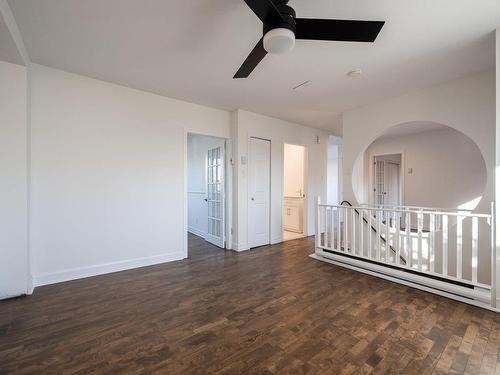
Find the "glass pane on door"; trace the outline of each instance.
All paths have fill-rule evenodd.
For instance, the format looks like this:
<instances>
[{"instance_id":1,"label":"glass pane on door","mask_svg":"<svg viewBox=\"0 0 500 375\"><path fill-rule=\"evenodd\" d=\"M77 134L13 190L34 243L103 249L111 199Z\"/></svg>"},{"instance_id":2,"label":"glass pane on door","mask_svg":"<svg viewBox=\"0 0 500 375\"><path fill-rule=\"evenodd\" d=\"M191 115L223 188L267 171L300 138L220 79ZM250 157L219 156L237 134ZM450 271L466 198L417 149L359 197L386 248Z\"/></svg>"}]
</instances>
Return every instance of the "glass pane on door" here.
<instances>
[{"instance_id":1,"label":"glass pane on door","mask_svg":"<svg viewBox=\"0 0 500 375\"><path fill-rule=\"evenodd\" d=\"M207 189L208 211L208 232L207 241L215 244L218 246L223 247L224 243L224 235L223 231L224 227L224 196L223 192L224 186L224 167L223 148L219 146L208 151L207 156Z\"/></svg>"}]
</instances>

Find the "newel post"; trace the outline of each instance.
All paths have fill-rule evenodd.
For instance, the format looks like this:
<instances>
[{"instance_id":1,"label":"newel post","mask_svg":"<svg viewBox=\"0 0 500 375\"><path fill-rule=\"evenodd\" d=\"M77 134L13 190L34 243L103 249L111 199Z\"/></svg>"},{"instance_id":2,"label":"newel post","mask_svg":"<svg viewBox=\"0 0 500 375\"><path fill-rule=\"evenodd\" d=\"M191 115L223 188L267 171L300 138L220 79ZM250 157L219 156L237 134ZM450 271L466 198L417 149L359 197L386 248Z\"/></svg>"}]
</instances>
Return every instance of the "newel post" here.
<instances>
[{"instance_id":1,"label":"newel post","mask_svg":"<svg viewBox=\"0 0 500 375\"><path fill-rule=\"evenodd\" d=\"M321 197L317 195L316 199L315 210L316 210L315 221L315 230L316 228L315 236L315 244L316 252L319 250L320 246L321 237L320 222L321 224L320 217L320 211Z\"/></svg>"},{"instance_id":2,"label":"newel post","mask_svg":"<svg viewBox=\"0 0 500 375\"><path fill-rule=\"evenodd\" d=\"M497 273L496 267L497 259L496 236L496 211L495 202L491 202L491 262L491 306L496 309L497 305L497 295L496 289L497 277L496 273Z\"/></svg>"}]
</instances>

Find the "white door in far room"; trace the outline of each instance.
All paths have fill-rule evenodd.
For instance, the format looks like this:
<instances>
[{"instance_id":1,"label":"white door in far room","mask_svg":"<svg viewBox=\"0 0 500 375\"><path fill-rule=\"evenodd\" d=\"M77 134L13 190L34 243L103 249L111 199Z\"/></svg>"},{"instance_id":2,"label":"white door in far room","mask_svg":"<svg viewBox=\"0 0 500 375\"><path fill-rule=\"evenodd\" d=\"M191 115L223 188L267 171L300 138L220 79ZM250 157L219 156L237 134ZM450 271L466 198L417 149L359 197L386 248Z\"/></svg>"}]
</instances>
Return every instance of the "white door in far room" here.
<instances>
[{"instance_id":1,"label":"white door in far room","mask_svg":"<svg viewBox=\"0 0 500 375\"><path fill-rule=\"evenodd\" d=\"M385 205L392 206L400 206L400 164L390 162L386 162L386 175L385 190L386 194L385 201Z\"/></svg>"},{"instance_id":2,"label":"white door in far room","mask_svg":"<svg viewBox=\"0 0 500 375\"><path fill-rule=\"evenodd\" d=\"M225 199L225 172L224 168L225 160L225 151L223 146L219 146L208 150L207 154L206 165L207 168L206 173L207 186L206 190L207 194L206 199L208 211L208 226L205 240L219 247L225 248L225 209L224 205Z\"/></svg>"},{"instance_id":3,"label":"white door in far room","mask_svg":"<svg viewBox=\"0 0 500 375\"><path fill-rule=\"evenodd\" d=\"M270 243L270 163L271 141L251 137L250 141L249 164L248 187L248 225L249 247L251 248L266 245Z\"/></svg>"},{"instance_id":4,"label":"white door in far room","mask_svg":"<svg viewBox=\"0 0 500 375\"><path fill-rule=\"evenodd\" d=\"M400 180L401 176L400 167L401 169L400 163L394 162L390 160L386 160L375 157L374 166L374 194L375 204L386 206L397 206L401 205L400 196Z\"/></svg>"}]
</instances>

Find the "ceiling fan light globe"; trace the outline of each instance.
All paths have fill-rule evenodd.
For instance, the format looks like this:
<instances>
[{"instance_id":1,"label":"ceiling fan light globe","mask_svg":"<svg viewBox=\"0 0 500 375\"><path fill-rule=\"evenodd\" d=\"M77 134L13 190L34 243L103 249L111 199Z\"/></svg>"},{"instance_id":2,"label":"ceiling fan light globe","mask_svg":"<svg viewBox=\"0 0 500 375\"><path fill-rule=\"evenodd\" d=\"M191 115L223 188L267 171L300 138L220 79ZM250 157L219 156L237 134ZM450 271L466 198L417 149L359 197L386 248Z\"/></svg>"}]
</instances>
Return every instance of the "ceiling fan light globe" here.
<instances>
[{"instance_id":1,"label":"ceiling fan light globe","mask_svg":"<svg viewBox=\"0 0 500 375\"><path fill-rule=\"evenodd\" d=\"M277 28L269 31L264 35L264 49L268 52L274 54L280 54L285 53L290 51L294 48L295 42L295 34L291 30L284 28Z\"/></svg>"}]
</instances>

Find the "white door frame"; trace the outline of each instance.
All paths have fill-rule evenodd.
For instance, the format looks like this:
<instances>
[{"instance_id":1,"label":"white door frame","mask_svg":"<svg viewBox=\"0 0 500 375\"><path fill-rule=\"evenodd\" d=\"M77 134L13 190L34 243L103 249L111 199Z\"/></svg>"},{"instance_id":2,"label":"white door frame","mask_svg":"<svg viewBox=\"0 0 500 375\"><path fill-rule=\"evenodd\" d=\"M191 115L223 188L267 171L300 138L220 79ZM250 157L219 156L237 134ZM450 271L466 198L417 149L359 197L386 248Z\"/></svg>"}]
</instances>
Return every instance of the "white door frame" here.
<instances>
[{"instance_id":1,"label":"white door frame","mask_svg":"<svg viewBox=\"0 0 500 375\"><path fill-rule=\"evenodd\" d=\"M377 203L374 200L374 171L373 165L376 157L392 155L396 155L400 154L401 156L400 177L399 175L400 182L399 186L400 194L400 204L402 207L405 203L404 190L405 192L405 175L406 171L405 164L405 154L403 149L399 151L388 152L376 153L370 154L369 159L369 183L368 200L368 204L373 205Z\"/></svg>"},{"instance_id":2,"label":"white door frame","mask_svg":"<svg viewBox=\"0 0 500 375\"><path fill-rule=\"evenodd\" d=\"M256 136L249 135L247 141L247 177L250 166L251 160L251 142L252 138L270 142L269 143L270 148L269 163L269 168L270 172L269 181L269 236L268 243L272 245L272 212L273 214L272 205L272 197L271 193L272 189L272 171L273 173L272 164L272 140L267 138ZM250 240L250 229L249 198L249 178L247 178L247 192L246 206L247 226L246 230L247 234L247 248L251 249Z\"/></svg>"},{"instance_id":3,"label":"white door frame","mask_svg":"<svg viewBox=\"0 0 500 375\"><path fill-rule=\"evenodd\" d=\"M308 234L308 210L309 206L308 181L309 174L308 167L308 153L309 151L308 146L303 143L291 142L283 141L281 147L281 168L282 170L281 183L281 234L283 237L284 225L284 216L283 214L284 202L284 150L285 144L297 146L300 146L304 148L304 168L303 173L304 183L303 181L304 190L303 194L305 195L304 204L303 233L302 233L305 238Z\"/></svg>"},{"instance_id":4,"label":"white door frame","mask_svg":"<svg viewBox=\"0 0 500 375\"><path fill-rule=\"evenodd\" d=\"M213 137L224 139L226 152L225 159L225 240L225 249L232 249L232 236L231 232L232 214L232 173L228 173L231 171L232 149L232 143L230 138L226 138L216 134L207 134L188 130L188 128L183 128L183 156L184 164L183 168L184 172L183 185L183 199L184 203L182 219L183 219L183 248L184 258L188 258L188 195L187 190L188 186L187 181L188 172L187 159L187 150L188 134Z\"/></svg>"}]
</instances>

